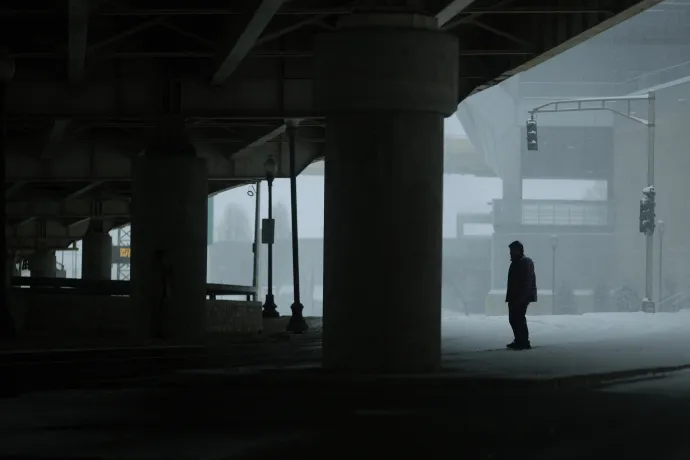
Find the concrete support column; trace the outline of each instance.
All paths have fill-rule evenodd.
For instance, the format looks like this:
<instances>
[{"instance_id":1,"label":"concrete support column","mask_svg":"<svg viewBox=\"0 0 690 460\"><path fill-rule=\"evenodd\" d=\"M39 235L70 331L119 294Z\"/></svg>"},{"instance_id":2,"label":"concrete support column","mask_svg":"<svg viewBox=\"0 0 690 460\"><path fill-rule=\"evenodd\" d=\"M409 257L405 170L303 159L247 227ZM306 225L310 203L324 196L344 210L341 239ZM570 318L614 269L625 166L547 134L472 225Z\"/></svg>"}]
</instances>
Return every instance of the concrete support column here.
<instances>
[{"instance_id":1,"label":"concrete support column","mask_svg":"<svg viewBox=\"0 0 690 460\"><path fill-rule=\"evenodd\" d=\"M502 178L502 204L503 208L502 217L504 219L501 224L521 225L522 219L523 181L521 163L521 150L518 148L506 155L506 164L503 169Z\"/></svg>"},{"instance_id":2,"label":"concrete support column","mask_svg":"<svg viewBox=\"0 0 690 460\"><path fill-rule=\"evenodd\" d=\"M11 278L14 276L18 276L16 262L16 258L14 253L7 253L5 261L5 271L3 275L4 277L4 284L5 288L9 288L11 285Z\"/></svg>"},{"instance_id":3,"label":"concrete support column","mask_svg":"<svg viewBox=\"0 0 690 460\"><path fill-rule=\"evenodd\" d=\"M432 372L440 366L443 181L443 118L455 112L458 101L458 44L455 38L438 31L435 19L416 15L356 15L342 19L339 31L321 38L317 45L315 101L327 115L325 182L323 365L330 369L360 372Z\"/></svg>"},{"instance_id":4,"label":"concrete support column","mask_svg":"<svg viewBox=\"0 0 690 460\"><path fill-rule=\"evenodd\" d=\"M28 264L31 276L34 278L55 278L57 270L56 254L54 250L40 250L28 257Z\"/></svg>"},{"instance_id":5,"label":"concrete support column","mask_svg":"<svg viewBox=\"0 0 690 460\"><path fill-rule=\"evenodd\" d=\"M5 173L6 151L7 141L6 136L7 114L7 98L8 86L14 76L15 70L15 63L13 58L8 55L6 50L2 50L0 57L0 160L2 163L2 175L3 187L5 187ZM0 266L1 276L4 282L0 286L0 338L14 337L15 333L14 319L10 313L9 304L10 299L9 294L9 282L11 274L7 272L7 265ZM7 219L4 197L0 204L2 217L2 225L0 225L0 241L6 255L8 254L6 229Z\"/></svg>"},{"instance_id":6,"label":"concrete support column","mask_svg":"<svg viewBox=\"0 0 690 460\"><path fill-rule=\"evenodd\" d=\"M171 117L162 120L156 142L146 155L138 157L134 166L131 236L131 268L132 298L141 334L186 343L194 343L202 340L205 332L205 309L207 254L207 209L208 189L206 160L196 157L193 146L184 135L184 124L181 118Z\"/></svg>"},{"instance_id":7,"label":"concrete support column","mask_svg":"<svg viewBox=\"0 0 690 460\"><path fill-rule=\"evenodd\" d=\"M90 230L85 236L82 242L83 253L82 254L82 279L91 280L110 280L112 271L112 238L107 232L101 231Z\"/></svg>"}]
</instances>

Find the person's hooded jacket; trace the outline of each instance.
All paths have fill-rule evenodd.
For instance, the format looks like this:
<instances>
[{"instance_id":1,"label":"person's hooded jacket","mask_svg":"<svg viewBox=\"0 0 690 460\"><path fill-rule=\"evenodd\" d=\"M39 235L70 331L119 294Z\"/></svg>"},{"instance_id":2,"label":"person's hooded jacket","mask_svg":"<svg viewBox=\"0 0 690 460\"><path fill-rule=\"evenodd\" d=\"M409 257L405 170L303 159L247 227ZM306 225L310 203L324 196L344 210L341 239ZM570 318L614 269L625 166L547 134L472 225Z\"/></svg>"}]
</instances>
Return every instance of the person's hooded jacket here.
<instances>
[{"instance_id":1,"label":"person's hooded jacket","mask_svg":"<svg viewBox=\"0 0 690 460\"><path fill-rule=\"evenodd\" d=\"M525 303L537 301L537 291L536 278L534 264L531 258L524 255L518 259L511 262L508 273L508 278L506 298L506 302L511 303Z\"/></svg>"}]
</instances>

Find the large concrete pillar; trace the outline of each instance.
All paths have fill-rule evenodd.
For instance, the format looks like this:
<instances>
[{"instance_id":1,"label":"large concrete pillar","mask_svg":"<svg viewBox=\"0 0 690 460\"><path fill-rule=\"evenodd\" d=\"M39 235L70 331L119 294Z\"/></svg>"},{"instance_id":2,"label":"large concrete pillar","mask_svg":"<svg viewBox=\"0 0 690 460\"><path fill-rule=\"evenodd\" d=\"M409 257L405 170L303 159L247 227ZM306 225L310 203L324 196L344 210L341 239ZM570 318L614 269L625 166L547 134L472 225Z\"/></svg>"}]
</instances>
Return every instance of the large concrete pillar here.
<instances>
[{"instance_id":1,"label":"large concrete pillar","mask_svg":"<svg viewBox=\"0 0 690 460\"><path fill-rule=\"evenodd\" d=\"M184 125L181 119L171 118L163 122L155 145L143 156L138 157L134 166L131 236L131 266L132 300L138 316L137 322L140 334L187 343L202 341L205 331L205 309L207 250L207 209L208 189L206 160L196 157L193 146L183 134Z\"/></svg>"},{"instance_id":2,"label":"large concrete pillar","mask_svg":"<svg viewBox=\"0 0 690 460\"><path fill-rule=\"evenodd\" d=\"M338 32L322 37L317 44L315 101L327 115L325 182L323 363L326 368L358 372L415 372L436 370L440 365L443 180L443 118L455 112L458 101L458 45L455 38L437 31L436 19L414 15L364 15L343 18Z\"/></svg>"},{"instance_id":3,"label":"large concrete pillar","mask_svg":"<svg viewBox=\"0 0 690 460\"><path fill-rule=\"evenodd\" d=\"M503 160L503 164L501 168L502 194L501 224L513 226L521 225L522 219L523 182L522 165L522 146L524 142L520 129L516 128L511 128L510 135L505 137L515 142L510 145L501 145L504 149Z\"/></svg>"},{"instance_id":4,"label":"large concrete pillar","mask_svg":"<svg viewBox=\"0 0 690 460\"><path fill-rule=\"evenodd\" d=\"M0 161L2 161L2 175L3 187L5 187L5 167L7 144L6 134L7 116L7 98L8 86L14 75L15 71L15 64L14 59L7 54L6 50L0 54ZM4 281L0 286L0 338L5 337L12 337L15 333L14 321L10 313L9 304L10 300L9 291L11 273L7 271L7 264L0 266L1 273L0 276ZM7 217L5 197L0 203L2 218L2 223L0 226L0 241L6 256L8 252L6 234Z\"/></svg>"},{"instance_id":5,"label":"large concrete pillar","mask_svg":"<svg viewBox=\"0 0 690 460\"><path fill-rule=\"evenodd\" d=\"M82 242L82 279L91 280L110 280L112 271L112 238L107 231L102 228L96 229L90 227Z\"/></svg>"},{"instance_id":6,"label":"large concrete pillar","mask_svg":"<svg viewBox=\"0 0 690 460\"><path fill-rule=\"evenodd\" d=\"M4 285L7 290L11 287L11 278L14 276L19 276L17 272L18 272L16 262L16 257L14 253L7 252L5 260L5 270L3 274L4 280Z\"/></svg>"},{"instance_id":7,"label":"large concrete pillar","mask_svg":"<svg viewBox=\"0 0 690 460\"><path fill-rule=\"evenodd\" d=\"M40 250L29 256L28 261L28 265L31 277L36 278L55 278L57 270L56 254L54 250Z\"/></svg>"}]
</instances>

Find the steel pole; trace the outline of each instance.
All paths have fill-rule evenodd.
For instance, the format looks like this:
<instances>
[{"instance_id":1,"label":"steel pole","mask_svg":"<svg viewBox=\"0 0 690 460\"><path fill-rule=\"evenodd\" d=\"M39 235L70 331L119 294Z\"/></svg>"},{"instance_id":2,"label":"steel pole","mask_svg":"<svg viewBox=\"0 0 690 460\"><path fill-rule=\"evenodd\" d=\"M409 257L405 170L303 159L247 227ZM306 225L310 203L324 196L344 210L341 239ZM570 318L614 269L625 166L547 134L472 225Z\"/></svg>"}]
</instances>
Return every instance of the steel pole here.
<instances>
[{"instance_id":1,"label":"steel pole","mask_svg":"<svg viewBox=\"0 0 690 460\"><path fill-rule=\"evenodd\" d=\"M262 314L264 318L275 318L280 316L275 303L273 292L273 238L268 243L268 261L267 294L264 302ZM273 223L273 176L267 177L268 189L268 221Z\"/></svg>"},{"instance_id":2,"label":"steel pole","mask_svg":"<svg viewBox=\"0 0 690 460\"><path fill-rule=\"evenodd\" d=\"M659 255L658 278L658 303L660 304L663 299L663 268L663 231L664 230L660 229L659 236Z\"/></svg>"},{"instance_id":3,"label":"steel pole","mask_svg":"<svg viewBox=\"0 0 690 460\"><path fill-rule=\"evenodd\" d=\"M261 243L260 233L261 217L261 182L257 181L254 185L255 207L255 225L254 234L253 257L253 286L255 290L254 301L259 301L260 297L260 265Z\"/></svg>"},{"instance_id":4,"label":"steel pole","mask_svg":"<svg viewBox=\"0 0 690 460\"><path fill-rule=\"evenodd\" d=\"M268 296L273 297L273 243L272 241L268 243L268 280ZM273 179L268 179L268 220L271 221L273 220Z\"/></svg>"},{"instance_id":5,"label":"steel pole","mask_svg":"<svg viewBox=\"0 0 690 460\"><path fill-rule=\"evenodd\" d=\"M292 314L286 330L296 333L304 333L308 328L306 321L303 315L304 307L301 302L300 289L299 256L299 247L297 209L296 158L296 148L295 141L297 128L294 122L290 121L287 124L287 130L289 145L290 189L291 187L291 211L292 241L293 281L294 302L291 306Z\"/></svg>"},{"instance_id":6,"label":"steel pole","mask_svg":"<svg viewBox=\"0 0 690 460\"><path fill-rule=\"evenodd\" d=\"M648 141L647 158L648 162L647 181L648 186L654 186L655 166L655 93L651 90L648 95ZM646 237L645 284L645 298L652 304L649 306L653 308L653 232L650 232Z\"/></svg>"},{"instance_id":7,"label":"steel pole","mask_svg":"<svg viewBox=\"0 0 690 460\"><path fill-rule=\"evenodd\" d=\"M556 247L554 244L552 247L552 314L556 314L555 299L556 301Z\"/></svg>"}]
</instances>

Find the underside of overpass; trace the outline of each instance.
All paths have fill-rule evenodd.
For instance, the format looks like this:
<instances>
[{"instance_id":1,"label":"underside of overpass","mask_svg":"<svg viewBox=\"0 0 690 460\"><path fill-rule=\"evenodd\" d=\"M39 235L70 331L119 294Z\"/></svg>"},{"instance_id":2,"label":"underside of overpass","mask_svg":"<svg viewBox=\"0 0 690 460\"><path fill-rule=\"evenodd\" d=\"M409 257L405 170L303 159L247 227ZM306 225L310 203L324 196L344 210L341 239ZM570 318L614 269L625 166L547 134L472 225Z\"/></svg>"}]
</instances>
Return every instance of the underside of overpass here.
<instances>
[{"instance_id":1,"label":"underside of overpass","mask_svg":"<svg viewBox=\"0 0 690 460\"><path fill-rule=\"evenodd\" d=\"M563 50L657 2L629 0L544 2L526 0L428 1L248 1L231 3L205 0L186 7L183 1L162 7L156 2L135 2L72 0L57 8L53 2L15 0L0 5L0 17L11 26L2 28L0 40L17 67L8 94L6 193L10 246L18 250L46 247L63 248L84 235L90 218L103 219L110 228L129 221L131 160L150 144L157 117L169 107L182 112L198 154L209 161L210 194L264 177L263 161L270 154L286 158L285 118L300 118L298 170L324 155L325 118L312 97L314 37L334 30L342 16L366 12L415 12L439 17L442 30L458 37L460 43L458 84L459 101ZM279 161L279 177L287 176L287 161Z\"/></svg>"},{"instance_id":2,"label":"underside of overpass","mask_svg":"<svg viewBox=\"0 0 690 460\"><path fill-rule=\"evenodd\" d=\"M132 221L132 302L137 308L137 334L152 334L159 325L167 338L196 342L203 333L206 244L206 195L264 178L264 160L275 158L278 178L290 175L286 123L297 128L295 168L298 173L315 160L326 157L325 170L324 303L330 313L325 317L324 362L338 368L421 371L437 368L440 360L441 233L443 154L443 118L452 115L460 101L579 43L658 2L654 0L558 1L547 7L537 0L240 1L236 2L197 1L192 8L185 2L140 2L71 0L58 9L50 1L4 1L0 14L7 26L0 31L0 43L6 48L1 74L7 87L3 103L7 129L4 141L7 228L4 237L11 252L57 249L90 234L90 266L99 267L108 241L100 236L112 227ZM378 277L382 286L355 292L351 286ZM364 327L361 319L371 305L382 306ZM379 252L365 250L370 238L383 243ZM358 345L347 339L357 326L363 339ZM42 269L50 258L36 256L35 267ZM371 185L365 190L352 186L359 182ZM401 252L416 248L403 262ZM414 352L402 358L399 353L403 348Z\"/></svg>"}]
</instances>

